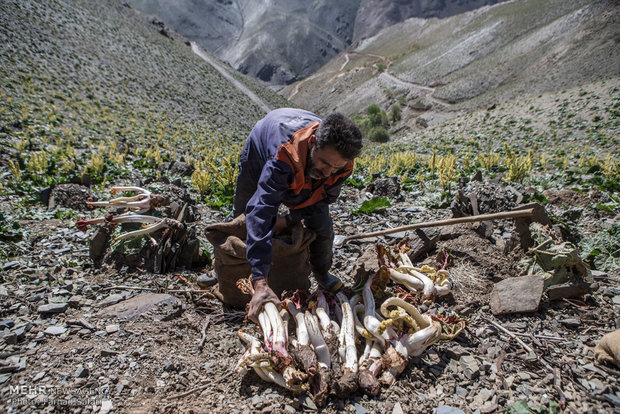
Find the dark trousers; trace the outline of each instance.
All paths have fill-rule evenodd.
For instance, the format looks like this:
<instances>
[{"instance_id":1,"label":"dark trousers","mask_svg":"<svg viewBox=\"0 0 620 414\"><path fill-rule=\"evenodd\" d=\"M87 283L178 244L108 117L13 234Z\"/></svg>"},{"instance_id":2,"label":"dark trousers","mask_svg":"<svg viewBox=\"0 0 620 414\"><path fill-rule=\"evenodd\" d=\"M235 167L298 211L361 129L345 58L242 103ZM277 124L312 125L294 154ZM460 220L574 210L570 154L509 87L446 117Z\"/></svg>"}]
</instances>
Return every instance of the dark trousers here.
<instances>
[{"instance_id":1,"label":"dark trousers","mask_svg":"<svg viewBox=\"0 0 620 414\"><path fill-rule=\"evenodd\" d=\"M295 222L303 221L304 226L316 233L316 239L309 245L311 270L317 275L325 275L332 266L333 256L333 243L334 237L333 222L329 213L329 205L323 202L303 209L289 211ZM240 168L233 201L233 210L229 218L231 220L244 213L247 204L256 190L262 167L253 161L251 145L246 145L242 152L239 164Z\"/></svg>"}]
</instances>

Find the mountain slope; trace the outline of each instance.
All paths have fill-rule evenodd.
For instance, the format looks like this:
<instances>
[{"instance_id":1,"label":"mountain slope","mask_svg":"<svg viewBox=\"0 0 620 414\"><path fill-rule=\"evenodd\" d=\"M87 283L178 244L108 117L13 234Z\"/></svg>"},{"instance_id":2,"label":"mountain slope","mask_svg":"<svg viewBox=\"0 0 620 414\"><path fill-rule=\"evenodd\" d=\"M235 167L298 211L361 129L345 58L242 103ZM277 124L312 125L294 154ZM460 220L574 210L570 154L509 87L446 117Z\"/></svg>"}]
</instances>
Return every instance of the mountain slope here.
<instances>
[{"instance_id":1,"label":"mountain slope","mask_svg":"<svg viewBox=\"0 0 620 414\"><path fill-rule=\"evenodd\" d=\"M208 0L199 2L188 0L126 0L131 6L157 17L186 37L200 44L242 72L275 85L283 85L311 74L354 42L374 34L384 27L400 22L410 17L444 17L490 4L494 4L502 0L434 0L419 2L399 0L344 0L334 1L316 0L310 1L288 0Z\"/></svg>"},{"instance_id":2,"label":"mountain slope","mask_svg":"<svg viewBox=\"0 0 620 414\"><path fill-rule=\"evenodd\" d=\"M141 14L112 0L96 1L42 0L38 1L4 1L0 10L0 152L0 189L8 188L36 199L38 191L50 185L72 181L96 184L113 180L136 183L136 170L142 170L146 176L159 176L172 162L182 160L195 169L203 168L202 191L217 178L222 186L220 167L231 169L226 186L231 181L239 145L268 108L247 98L250 89L271 107L286 105L282 98L224 64L218 64L219 70L231 72L226 77L195 54L186 39ZM226 149L225 157L214 153L215 148ZM239 81L235 87L227 78L231 76ZM207 173L218 169L218 175Z\"/></svg>"},{"instance_id":3,"label":"mountain slope","mask_svg":"<svg viewBox=\"0 0 620 414\"><path fill-rule=\"evenodd\" d=\"M143 111L164 114L178 122L195 123L232 132L246 132L264 112L256 106L248 103L245 95L227 81L214 69L195 56L183 38L160 26L151 24L146 18L114 1L87 1L77 8L71 1L55 0L45 8L38 2L4 1L0 16L3 23L0 28L0 57L4 94L10 96L29 83L39 92L53 91L58 97L49 104L62 105L69 99L98 102L111 108L119 107L136 112ZM275 103L279 98L272 96Z\"/></svg>"},{"instance_id":4,"label":"mountain slope","mask_svg":"<svg viewBox=\"0 0 620 414\"><path fill-rule=\"evenodd\" d=\"M417 17L426 19L435 17L440 18L448 17L489 5L496 4L502 0L471 0L467 1L459 0L432 0L420 1L398 0L363 0L358 10L355 21L355 29L352 41L356 42L375 35L382 29L393 25L412 17Z\"/></svg>"},{"instance_id":5,"label":"mountain slope","mask_svg":"<svg viewBox=\"0 0 620 414\"><path fill-rule=\"evenodd\" d=\"M524 0L495 5L445 19L411 19L383 30L377 35L362 42L357 47L342 54L306 80L289 86L282 93L292 101L319 112L337 110L350 114L360 112L373 102L386 108L398 100L406 106L403 123L411 125L419 115L428 116L431 122L441 121L447 112L483 107L523 96L556 90L620 75L620 56L617 52L620 7L614 1L557 1ZM434 116L423 112L439 114Z\"/></svg>"},{"instance_id":6,"label":"mountain slope","mask_svg":"<svg viewBox=\"0 0 620 414\"><path fill-rule=\"evenodd\" d=\"M307 2L274 1L248 2L242 7L244 25L242 34L234 45L221 53L221 57L242 72L267 82L278 84L288 83L300 75L306 75L315 71L326 61L335 56L349 44L353 25L354 11L358 0L347 0L334 3L321 1Z\"/></svg>"},{"instance_id":7,"label":"mountain slope","mask_svg":"<svg viewBox=\"0 0 620 414\"><path fill-rule=\"evenodd\" d=\"M182 0L128 0L131 6L157 17L186 37L198 43L245 74L275 84L289 83L300 75L306 75L313 72L351 43L355 14L360 0L344 0L339 2L274 0L212 0L201 2Z\"/></svg>"}]
</instances>

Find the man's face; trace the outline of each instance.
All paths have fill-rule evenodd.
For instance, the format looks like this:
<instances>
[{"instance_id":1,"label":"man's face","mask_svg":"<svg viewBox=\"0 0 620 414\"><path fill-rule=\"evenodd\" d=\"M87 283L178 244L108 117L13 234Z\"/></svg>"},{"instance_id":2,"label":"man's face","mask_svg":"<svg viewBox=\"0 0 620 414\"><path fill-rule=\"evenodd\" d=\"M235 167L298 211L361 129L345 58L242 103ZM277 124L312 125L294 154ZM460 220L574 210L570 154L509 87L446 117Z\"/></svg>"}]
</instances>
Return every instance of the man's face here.
<instances>
[{"instance_id":1,"label":"man's face","mask_svg":"<svg viewBox=\"0 0 620 414\"><path fill-rule=\"evenodd\" d=\"M311 149L310 164L308 174L311 178L317 180L326 178L330 176L345 167L350 160L343 158L337 150L332 146L329 145L322 148L318 148L315 146Z\"/></svg>"}]
</instances>

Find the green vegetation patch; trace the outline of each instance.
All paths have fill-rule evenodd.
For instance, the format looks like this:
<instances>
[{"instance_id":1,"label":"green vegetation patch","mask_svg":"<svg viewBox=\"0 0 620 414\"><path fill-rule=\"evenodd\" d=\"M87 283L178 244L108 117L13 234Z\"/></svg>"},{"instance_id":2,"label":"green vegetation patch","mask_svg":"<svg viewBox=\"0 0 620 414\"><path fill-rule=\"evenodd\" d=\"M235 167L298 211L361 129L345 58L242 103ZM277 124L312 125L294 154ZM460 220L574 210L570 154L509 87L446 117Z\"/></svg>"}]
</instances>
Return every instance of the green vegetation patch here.
<instances>
[{"instance_id":1,"label":"green vegetation patch","mask_svg":"<svg viewBox=\"0 0 620 414\"><path fill-rule=\"evenodd\" d=\"M352 212L356 215L365 214L370 214L381 211L385 210L387 208L391 207L391 203L384 197L373 197L372 199L364 201L361 206L357 209Z\"/></svg>"},{"instance_id":2,"label":"green vegetation patch","mask_svg":"<svg viewBox=\"0 0 620 414\"><path fill-rule=\"evenodd\" d=\"M614 223L611 228L602 230L592 238L582 241L580 247L582 252L582 258L590 263L593 268L603 271L610 271L620 267L620 223Z\"/></svg>"}]
</instances>

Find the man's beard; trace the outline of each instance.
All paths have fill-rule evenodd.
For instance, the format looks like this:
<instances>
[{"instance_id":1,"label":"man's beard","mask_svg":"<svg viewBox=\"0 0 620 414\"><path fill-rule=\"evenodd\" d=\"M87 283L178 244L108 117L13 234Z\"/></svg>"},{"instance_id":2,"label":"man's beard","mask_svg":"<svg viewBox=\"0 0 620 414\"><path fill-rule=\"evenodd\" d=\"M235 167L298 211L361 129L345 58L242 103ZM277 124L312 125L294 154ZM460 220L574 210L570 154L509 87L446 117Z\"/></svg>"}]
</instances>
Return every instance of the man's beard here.
<instances>
[{"instance_id":1,"label":"man's beard","mask_svg":"<svg viewBox=\"0 0 620 414\"><path fill-rule=\"evenodd\" d=\"M314 168L310 168L308 172L308 176L313 179L318 180L326 178L322 174L319 169Z\"/></svg>"},{"instance_id":2,"label":"man's beard","mask_svg":"<svg viewBox=\"0 0 620 414\"><path fill-rule=\"evenodd\" d=\"M315 180L319 180L327 178L326 176L323 176L322 172L318 169L314 167L313 158L312 158L316 149L316 147L312 147L308 155L308 162L307 171L306 175Z\"/></svg>"}]
</instances>

